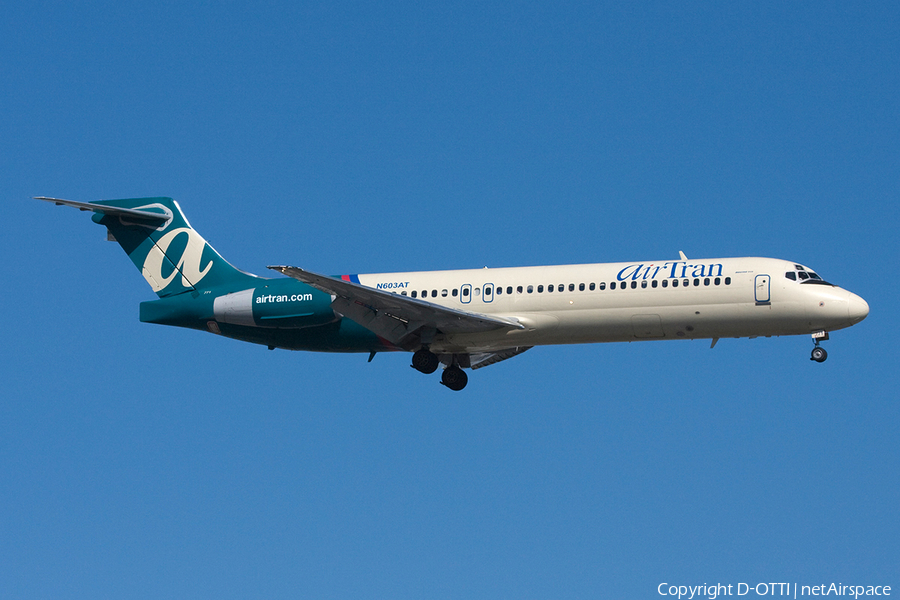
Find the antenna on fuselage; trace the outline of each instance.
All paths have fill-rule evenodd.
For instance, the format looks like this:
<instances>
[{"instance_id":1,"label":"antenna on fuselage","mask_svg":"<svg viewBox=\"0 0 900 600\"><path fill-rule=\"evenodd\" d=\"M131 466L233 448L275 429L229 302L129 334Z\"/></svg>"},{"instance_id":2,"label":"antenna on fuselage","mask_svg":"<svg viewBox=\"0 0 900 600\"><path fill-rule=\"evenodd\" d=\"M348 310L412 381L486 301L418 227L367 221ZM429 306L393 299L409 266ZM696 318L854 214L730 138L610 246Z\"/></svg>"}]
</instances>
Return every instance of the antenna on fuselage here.
<instances>
[{"instance_id":1,"label":"antenna on fuselage","mask_svg":"<svg viewBox=\"0 0 900 600\"><path fill-rule=\"evenodd\" d=\"M679 251L680 257L680 258L682 261L686 261L688 260L686 256L683 251Z\"/></svg>"}]
</instances>

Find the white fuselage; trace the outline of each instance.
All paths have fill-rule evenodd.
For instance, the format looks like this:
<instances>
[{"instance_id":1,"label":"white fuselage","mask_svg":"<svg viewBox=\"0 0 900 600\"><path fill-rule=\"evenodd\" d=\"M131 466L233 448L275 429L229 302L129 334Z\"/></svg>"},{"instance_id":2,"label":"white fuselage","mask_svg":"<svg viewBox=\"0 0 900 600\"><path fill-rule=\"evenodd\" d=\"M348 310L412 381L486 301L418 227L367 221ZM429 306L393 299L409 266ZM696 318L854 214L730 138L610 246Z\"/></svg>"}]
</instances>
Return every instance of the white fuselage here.
<instances>
[{"instance_id":1,"label":"white fuselage","mask_svg":"<svg viewBox=\"0 0 900 600\"><path fill-rule=\"evenodd\" d=\"M437 335L431 344L432 351L449 353L490 351L520 346L648 340L772 336L826 332L848 327L864 319L869 307L862 298L843 289L809 277L810 270L789 261L765 258L727 258L713 259L462 270L358 275L360 284L422 299L451 308L508 318L523 324L525 328L470 334Z\"/></svg>"}]
</instances>

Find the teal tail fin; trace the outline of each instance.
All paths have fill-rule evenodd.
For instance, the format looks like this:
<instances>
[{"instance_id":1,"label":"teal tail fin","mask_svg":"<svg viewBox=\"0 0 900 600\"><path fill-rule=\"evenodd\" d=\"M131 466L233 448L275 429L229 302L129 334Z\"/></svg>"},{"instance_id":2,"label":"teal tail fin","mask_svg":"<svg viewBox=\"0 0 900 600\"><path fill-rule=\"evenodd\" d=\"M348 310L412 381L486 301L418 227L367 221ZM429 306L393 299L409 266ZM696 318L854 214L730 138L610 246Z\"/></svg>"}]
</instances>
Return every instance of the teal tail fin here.
<instances>
[{"instance_id":1,"label":"teal tail fin","mask_svg":"<svg viewBox=\"0 0 900 600\"><path fill-rule=\"evenodd\" d=\"M237 269L220 256L188 222L177 202L169 197L108 200L86 203L46 198L41 199L94 212L93 221L107 227L111 238L118 242L158 296L162 298L222 285L237 284L255 285L258 281L256 277Z\"/></svg>"}]
</instances>

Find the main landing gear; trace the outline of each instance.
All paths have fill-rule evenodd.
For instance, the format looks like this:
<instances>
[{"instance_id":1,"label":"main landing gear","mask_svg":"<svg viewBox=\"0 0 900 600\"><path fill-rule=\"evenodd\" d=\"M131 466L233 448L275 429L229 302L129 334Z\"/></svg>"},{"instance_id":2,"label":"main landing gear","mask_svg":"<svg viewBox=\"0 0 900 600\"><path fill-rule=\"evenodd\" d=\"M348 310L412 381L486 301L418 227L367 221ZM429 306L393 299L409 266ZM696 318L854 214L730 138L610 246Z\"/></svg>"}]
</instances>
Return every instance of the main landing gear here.
<instances>
[{"instance_id":1,"label":"main landing gear","mask_svg":"<svg viewBox=\"0 0 900 600\"><path fill-rule=\"evenodd\" d=\"M459 366L454 364L448 367L443 371L441 383L453 391L459 391L465 388L467 384L468 378L466 374Z\"/></svg>"},{"instance_id":2,"label":"main landing gear","mask_svg":"<svg viewBox=\"0 0 900 600\"><path fill-rule=\"evenodd\" d=\"M827 353L825 349L820 346L820 342L828 339L828 332L817 332L812 335L815 346L812 351L810 360L820 363L824 362L827 358Z\"/></svg>"},{"instance_id":3,"label":"main landing gear","mask_svg":"<svg viewBox=\"0 0 900 600\"><path fill-rule=\"evenodd\" d=\"M426 348L422 348L413 354L411 366L417 370L425 374L430 374L435 372L439 365L439 361L438 357Z\"/></svg>"},{"instance_id":4,"label":"main landing gear","mask_svg":"<svg viewBox=\"0 0 900 600\"><path fill-rule=\"evenodd\" d=\"M440 363L440 359L425 346L413 354L411 366L418 371L427 374L435 373ZM468 377L461 367L453 359L453 363L444 370L442 374L441 383L448 388L454 391L460 391L467 385Z\"/></svg>"}]
</instances>

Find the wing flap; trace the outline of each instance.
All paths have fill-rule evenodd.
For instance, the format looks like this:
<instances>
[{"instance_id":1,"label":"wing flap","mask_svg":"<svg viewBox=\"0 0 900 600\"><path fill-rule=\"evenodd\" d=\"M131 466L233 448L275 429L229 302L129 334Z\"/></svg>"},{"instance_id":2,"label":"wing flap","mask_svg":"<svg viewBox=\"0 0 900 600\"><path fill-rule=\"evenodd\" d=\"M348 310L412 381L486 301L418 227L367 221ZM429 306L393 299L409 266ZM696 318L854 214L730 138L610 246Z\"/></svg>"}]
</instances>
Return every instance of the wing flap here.
<instances>
[{"instance_id":1,"label":"wing flap","mask_svg":"<svg viewBox=\"0 0 900 600\"><path fill-rule=\"evenodd\" d=\"M471 367L474 370L495 364L518 355L532 348L534 346L524 346L505 349L493 352L479 353L470 354L469 358Z\"/></svg>"}]
</instances>

